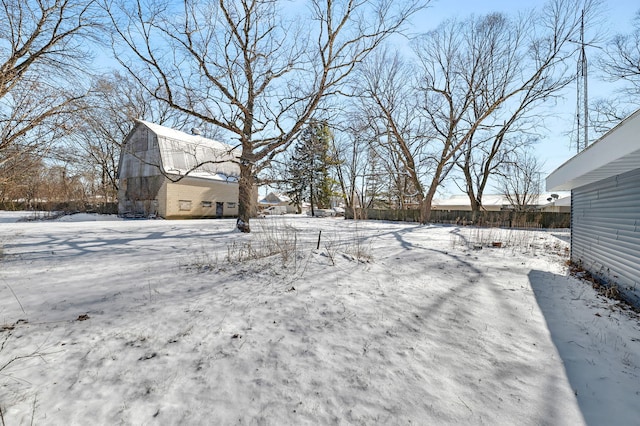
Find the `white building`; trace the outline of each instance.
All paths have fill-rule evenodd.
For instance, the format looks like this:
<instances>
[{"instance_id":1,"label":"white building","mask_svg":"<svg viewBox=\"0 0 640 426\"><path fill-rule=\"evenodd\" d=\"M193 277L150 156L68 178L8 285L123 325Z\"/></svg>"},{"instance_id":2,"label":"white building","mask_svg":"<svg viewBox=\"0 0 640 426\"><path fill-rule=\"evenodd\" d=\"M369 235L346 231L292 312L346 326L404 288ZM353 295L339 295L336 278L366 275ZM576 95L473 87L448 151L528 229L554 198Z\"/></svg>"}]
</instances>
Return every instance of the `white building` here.
<instances>
[{"instance_id":1,"label":"white building","mask_svg":"<svg viewBox=\"0 0 640 426\"><path fill-rule=\"evenodd\" d=\"M530 207L534 210L565 213L570 211L570 192L558 193L545 193L535 197ZM454 195L447 199L435 199L432 204L432 210L463 211L471 211L470 201L468 195L465 194L461 195ZM495 194L485 194L482 198L482 210L487 211L497 211L512 210L513 206L509 200L505 195Z\"/></svg>"},{"instance_id":2,"label":"white building","mask_svg":"<svg viewBox=\"0 0 640 426\"><path fill-rule=\"evenodd\" d=\"M619 289L632 303L640 305L640 109L623 121L586 149L565 163L548 176L546 182L548 190L572 190L571 228L571 260L596 276L612 285L617 285Z\"/></svg>"}]
</instances>

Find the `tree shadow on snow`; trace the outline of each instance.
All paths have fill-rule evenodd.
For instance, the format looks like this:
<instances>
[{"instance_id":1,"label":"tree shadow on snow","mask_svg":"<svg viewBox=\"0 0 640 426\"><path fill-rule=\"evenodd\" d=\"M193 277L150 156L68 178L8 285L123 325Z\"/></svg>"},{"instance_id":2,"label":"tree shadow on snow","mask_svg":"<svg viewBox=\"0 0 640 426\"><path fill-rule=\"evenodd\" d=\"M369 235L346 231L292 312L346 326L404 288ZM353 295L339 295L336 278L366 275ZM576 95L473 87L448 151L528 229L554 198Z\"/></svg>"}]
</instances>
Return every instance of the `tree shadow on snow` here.
<instances>
[{"instance_id":1,"label":"tree shadow on snow","mask_svg":"<svg viewBox=\"0 0 640 426\"><path fill-rule=\"evenodd\" d=\"M163 231L143 230L127 230L107 229L96 232L90 231L76 235L72 234L44 233L41 238L27 242L17 239L4 244L5 249L8 253L17 252L13 257L31 261L48 259L53 256L62 257L78 257L95 254L106 247L121 254L129 254L136 253L141 246L153 251L159 241L163 245L154 250L161 251L166 247L177 248L171 243L174 241L193 238L193 230L188 228L183 230L168 229ZM227 231L217 231L211 234L207 234L206 230L201 231L202 237L211 240L225 240L229 235L234 234L235 230L231 229Z\"/></svg>"}]
</instances>

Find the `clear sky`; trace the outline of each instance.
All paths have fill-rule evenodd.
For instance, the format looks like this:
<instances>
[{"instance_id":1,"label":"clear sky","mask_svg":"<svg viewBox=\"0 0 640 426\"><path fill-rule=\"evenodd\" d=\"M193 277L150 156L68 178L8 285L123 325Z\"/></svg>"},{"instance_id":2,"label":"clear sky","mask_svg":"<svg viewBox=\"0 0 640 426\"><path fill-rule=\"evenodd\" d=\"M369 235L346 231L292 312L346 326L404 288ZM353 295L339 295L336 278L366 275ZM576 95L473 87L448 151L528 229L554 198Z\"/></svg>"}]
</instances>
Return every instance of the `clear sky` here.
<instances>
[{"instance_id":1,"label":"clear sky","mask_svg":"<svg viewBox=\"0 0 640 426\"><path fill-rule=\"evenodd\" d=\"M538 157L546 164L543 171L544 177L577 153L575 147L571 147L570 134L566 134L574 127L574 119L576 112L576 88L573 84L566 91L561 102L552 107L554 119L546 121L549 131L546 137L537 146ZM530 0L525 2L514 0L433 0L427 10L422 13L416 21L417 32L423 32L431 30L444 20L456 17L462 19L471 15L481 15L493 12L502 12L510 14L523 10L542 7L546 2L542 0ZM640 2L636 0L602 0L601 30L606 41L615 33L627 33L631 31L633 17L636 11L640 10ZM589 69L588 94L590 101L608 95L612 90L611 83L604 83L598 77L597 72L592 65ZM598 53L596 48L587 49L587 60L593 63ZM447 188L447 192L458 193L457 188Z\"/></svg>"}]
</instances>

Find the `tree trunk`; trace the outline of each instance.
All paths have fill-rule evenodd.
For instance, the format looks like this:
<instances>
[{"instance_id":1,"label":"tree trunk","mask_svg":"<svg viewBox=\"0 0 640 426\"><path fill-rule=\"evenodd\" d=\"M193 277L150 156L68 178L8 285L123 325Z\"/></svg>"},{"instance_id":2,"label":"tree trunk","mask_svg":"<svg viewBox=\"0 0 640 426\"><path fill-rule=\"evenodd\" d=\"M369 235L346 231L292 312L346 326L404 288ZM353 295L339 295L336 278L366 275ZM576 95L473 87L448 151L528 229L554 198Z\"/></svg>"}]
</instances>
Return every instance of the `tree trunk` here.
<instances>
[{"instance_id":1,"label":"tree trunk","mask_svg":"<svg viewBox=\"0 0 640 426\"><path fill-rule=\"evenodd\" d=\"M421 214L420 213L421 219L421 224L425 224L429 223L431 215L432 205L432 201L435 194L435 187L432 186L426 196L421 200L420 204Z\"/></svg>"},{"instance_id":2,"label":"tree trunk","mask_svg":"<svg viewBox=\"0 0 640 426\"><path fill-rule=\"evenodd\" d=\"M470 201L470 205L471 211L475 213L479 212L481 208L481 204L480 202L473 192L469 192L467 195L469 196Z\"/></svg>"},{"instance_id":3,"label":"tree trunk","mask_svg":"<svg viewBox=\"0 0 640 426\"><path fill-rule=\"evenodd\" d=\"M253 215L253 211L255 208L255 201L253 198L254 190L253 192L254 185L253 166L251 163L243 164L241 162L240 167L239 194L237 229L248 234L250 231L250 219Z\"/></svg>"},{"instance_id":4,"label":"tree trunk","mask_svg":"<svg viewBox=\"0 0 640 426\"><path fill-rule=\"evenodd\" d=\"M311 217L315 217L314 202L314 195L313 182L313 178L311 178L310 181L310 201Z\"/></svg>"}]
</instances>

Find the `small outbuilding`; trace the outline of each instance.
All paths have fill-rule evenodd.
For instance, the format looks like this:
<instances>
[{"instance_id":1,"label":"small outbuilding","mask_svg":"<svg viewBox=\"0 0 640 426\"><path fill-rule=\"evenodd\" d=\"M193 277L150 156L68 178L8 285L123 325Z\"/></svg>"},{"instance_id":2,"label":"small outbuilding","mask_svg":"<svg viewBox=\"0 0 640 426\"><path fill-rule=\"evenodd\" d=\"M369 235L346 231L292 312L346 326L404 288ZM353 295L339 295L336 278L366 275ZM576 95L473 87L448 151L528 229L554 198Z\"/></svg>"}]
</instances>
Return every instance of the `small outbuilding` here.
<instances>
[{"instance_id":1,"label":"small outbuilding","mask_svg":"<svg viewBox=\"0 0 640 426\"><path fill-rule=\"evenodd\" d=\"M295 205L293 205L291 199L286 195L274 192L270 192L263 198L258 201L258 206L262 209L274 206L281 207L285 209L286 213L297 213L297 209Z\"/></svg>"},{"instance_id":2,"label":"small outbuilding","mask_svg":"<svg viewBox=\"0 0 640 426\"><path fill-rule=\"evenodd\" d=\"M125 216L143 217L156 216L168 219L229 217L238 216L238 190L239 168L237 161L240 154L229 145L202 137L197 130L190 134L137 119L135 126L124 141L119 161L118 176L119 180L118 203L119 214Z\"/></svg>"},{"instance_id":3,"label":"small outbuilding","mask_svg":"<svg viewBox=\"0 0 640 426\"><path fill-rule=\"evenodd\" d=\"M566 162L547 177L546 184L548 191L571 190L571 260L595 276L618 289L629 301L640 306L640 109L623 121L586 149Z\"/></svg>"}]
</instances>

